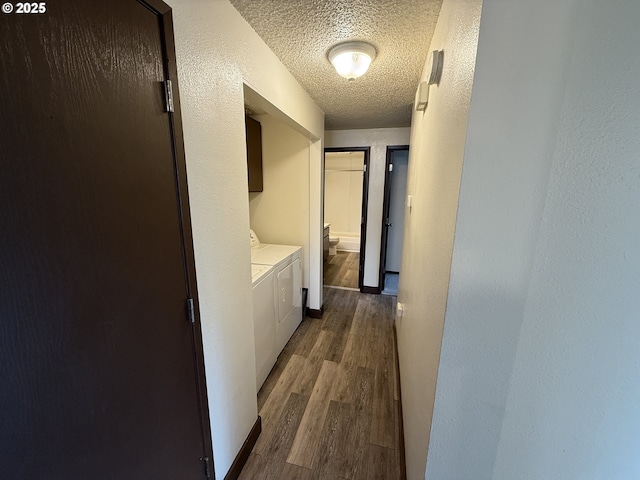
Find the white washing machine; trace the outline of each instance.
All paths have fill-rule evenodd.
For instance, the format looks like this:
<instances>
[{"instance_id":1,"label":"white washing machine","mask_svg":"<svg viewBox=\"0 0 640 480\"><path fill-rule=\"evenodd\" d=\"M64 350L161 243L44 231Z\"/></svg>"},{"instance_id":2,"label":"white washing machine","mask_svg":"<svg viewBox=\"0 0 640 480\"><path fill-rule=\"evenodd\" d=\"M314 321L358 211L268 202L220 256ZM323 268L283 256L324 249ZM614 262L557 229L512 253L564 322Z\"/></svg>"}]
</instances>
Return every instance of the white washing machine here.
<instances>
[{"instance_id":1,"label":"white washing machine","mask_svg":"<svg viewBox=\"0 0 640 480\"><path fill-rule=\"evenodd\" d=\"M302 265L301 261L302 247L296 246L265 244L261 244L255 233L251 229L250 233L251 241L251 264L256 265L267 265L273 267L275 288L276 316L276 352L280 353L295 331L302 319Z\"/></svg>"},{"instance_id":2,"label":"white washing machine","mask_svg":"<svg viewBox=\"0 0 640 480\"><path fill-rule=\"evenodd\" d=\"M276 310L274 274L273 267L268 265L252 265L252 296L255 344L256 382L257 390L259 390L276 362L279 353L276 349Z\"/></svg>"}]
</instances>

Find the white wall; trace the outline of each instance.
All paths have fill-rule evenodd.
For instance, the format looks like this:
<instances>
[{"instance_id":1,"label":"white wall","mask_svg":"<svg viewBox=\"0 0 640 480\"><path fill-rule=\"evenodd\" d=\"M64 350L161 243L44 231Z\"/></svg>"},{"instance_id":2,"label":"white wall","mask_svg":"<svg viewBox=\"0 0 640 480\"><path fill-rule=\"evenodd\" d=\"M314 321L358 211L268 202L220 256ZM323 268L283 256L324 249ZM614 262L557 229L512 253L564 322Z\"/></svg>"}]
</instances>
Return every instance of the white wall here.
<instances>
[{"instance_id":1,"label":"white wall","mask_svg":"<svg viewBox=\"0 0 640 480\"><path fill-rule=\"evenodd\" d=\"M398 300L404 304L404 316L397 321L398 344L408 480L424 479L431 417L435 392L442 329L444 320L457 205L466 134L466 127L472 87L481 4L481 0L444 0L436 29L429 50L444 49L444 67L440 85L430 87L429 104L425 112L413 112L407 193L413 196L413 207L405 209L404 239ZM455 478L443 474L442 479Z\"/></svg>"},{"instance_id":2,"label":"white wall","mask_svg":"<svg viewBox=\"0 0 640 480\"><path fill-rule=\"evenodd\" d=\"M325 147L370 147L369 184L367 219L366 244L364 275L363 282L365 286L374 287L379 286L380 245L381 240L382 210L384 198L384 188L386 157L386 147L390 145L404 145L409 144L410 128L387 128L384 129L338 130L325 132Z\"/></svg>"},{"instance_id":3,"label":"white wall","mask_svg":"<svg viewBox=\"0 0 640 480\"><path fill-rule=\"evenodd\" d=\"M309 233L310 219L309 196L309 140L282 122L269 115L261 115L253 117L261 123L263 163L263 193L249 193L250 224L258 236L261 242L288 245L301 245L303 249L303 287L309 286Z\"/></svg>"},{"instance_id":4,"label":"white wall","mask_svg":"<svg viewBox=\"0 0 640 480\"><path fill-rule=\"evenodd\" d=\"M324 221L331 224L330 229L333 235L339 233L349 233L353 236L360 237L360 230L362 207L364 152L343 153L339 152L325 154L325 186Z\"/></svg>"},{"instance_id":5,"label":"white wall","mask_svg":"<svg viewBox=\"0 0 640 480\"><path fill-rule=\"evenodd\" d=\"M456 230L451 278L426 479L537 479L624 480L640 478L640 334L638 286L640 282L640 160L640 91L636 85L640 74L640 4L635 1L603 2L596 0L567 1L485 0L483 11Z\"/></svg>"},{"instance_id":6,"label":"white wall","mask_svg":"<svg viewBox=\"0 0 640 480\"><path fill-rule=\"evenodd\" d=\"M321 302L321 264L322 252L321 197L323 114L270 50L226 0L169 0L173 9L178 69L196 263L216 477L223 479L257 417L251 294L249 238L249 216L245 143L243 82L279 109L276 113L290 121L291 126L313 140L310 159L311 221L310 226L311 268L315 275L309 280L315 303Z\"/></svg>"}]
</instances>

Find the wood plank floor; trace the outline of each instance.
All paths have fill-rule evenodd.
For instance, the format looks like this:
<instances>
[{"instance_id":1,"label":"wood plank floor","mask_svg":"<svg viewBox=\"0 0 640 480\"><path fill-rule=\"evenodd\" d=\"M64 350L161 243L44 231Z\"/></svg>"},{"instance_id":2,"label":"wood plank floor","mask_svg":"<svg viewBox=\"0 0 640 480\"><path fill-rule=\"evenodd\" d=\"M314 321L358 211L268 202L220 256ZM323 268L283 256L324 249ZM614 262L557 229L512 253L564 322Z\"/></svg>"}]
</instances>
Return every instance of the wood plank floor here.
<instances>
[{"instance_id":1,"label":"wood plank floor","mask_svg":"<svg viewBox=\"0 0 640 480\"><path fill-rule=\"evenodd\" d=\"M324 267L324 285L337 286L351 288L358 288L359 270L359 252L341 252L339 251L325 262Z\"/></svg>"},{"instance_id":2,"label":"wood plank floor","mask_svg":"<svg viewBox=\"0 0 640 480\"><path fill-rule=\"evenodd\" d=\"M325 288L325 312L321 319L306 318L286 346L258 395L258 404L263 430L239 479L319 479L342 480L378 479L391 480L404 478L404 460L401 453L397 360L393 330L394 296L363 294L355 291Z\"/></svg>"}]
</instances>

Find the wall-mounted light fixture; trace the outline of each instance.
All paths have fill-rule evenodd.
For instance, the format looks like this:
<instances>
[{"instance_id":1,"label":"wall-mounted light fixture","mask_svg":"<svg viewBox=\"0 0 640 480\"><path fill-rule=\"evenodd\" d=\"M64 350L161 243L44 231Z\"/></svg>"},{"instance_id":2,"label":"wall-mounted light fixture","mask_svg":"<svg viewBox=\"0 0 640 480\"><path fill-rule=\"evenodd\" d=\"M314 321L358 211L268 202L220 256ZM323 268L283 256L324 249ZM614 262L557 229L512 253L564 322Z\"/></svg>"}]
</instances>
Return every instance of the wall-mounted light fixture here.
<instances>
[{"instance_id":1,"label":"wall-mounted light fixture","mask_svg":"<svg viewBox=\"0 0 640 480\"><path fill-rule=\"evenodd\" d=\"M376 53L375 47L367 43L359 41L352 42L345 42L337 45L330 49L327 55L329 60L333 65L339 75L352 81L366 73L371 63L375 59Z\"/></svg>"}]
</instances>

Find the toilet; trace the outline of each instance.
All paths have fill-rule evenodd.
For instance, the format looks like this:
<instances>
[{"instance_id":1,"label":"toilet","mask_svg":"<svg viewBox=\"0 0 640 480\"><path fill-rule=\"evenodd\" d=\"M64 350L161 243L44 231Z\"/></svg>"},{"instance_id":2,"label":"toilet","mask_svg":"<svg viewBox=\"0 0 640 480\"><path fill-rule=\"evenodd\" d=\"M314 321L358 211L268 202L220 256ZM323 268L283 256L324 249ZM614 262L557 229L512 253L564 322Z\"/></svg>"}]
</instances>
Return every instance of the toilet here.
<instances>
[{"instance_id":1,"label":"toilet","mask_svg":"<svg viewBox=\"0 0 640 480\"><path fill-rule=\"evenodd\" d=\"M329 239L329 255L331 256L336 255L337 250L337 246L340 241L340 237L334 236L330 236Z\"/></svg>"}]
</instances>

